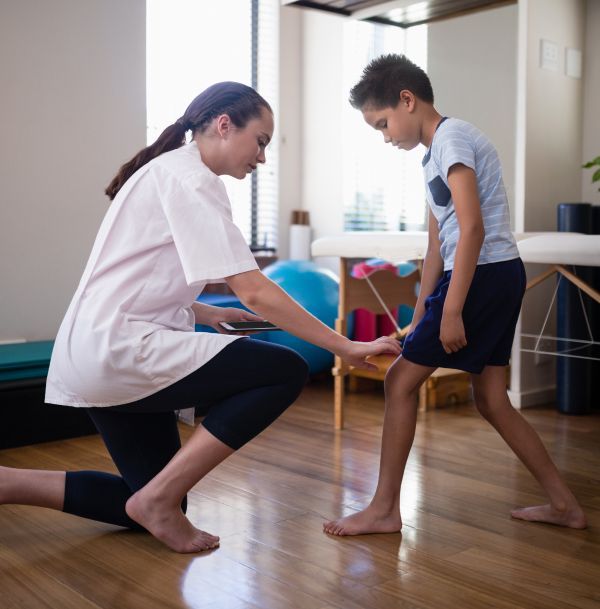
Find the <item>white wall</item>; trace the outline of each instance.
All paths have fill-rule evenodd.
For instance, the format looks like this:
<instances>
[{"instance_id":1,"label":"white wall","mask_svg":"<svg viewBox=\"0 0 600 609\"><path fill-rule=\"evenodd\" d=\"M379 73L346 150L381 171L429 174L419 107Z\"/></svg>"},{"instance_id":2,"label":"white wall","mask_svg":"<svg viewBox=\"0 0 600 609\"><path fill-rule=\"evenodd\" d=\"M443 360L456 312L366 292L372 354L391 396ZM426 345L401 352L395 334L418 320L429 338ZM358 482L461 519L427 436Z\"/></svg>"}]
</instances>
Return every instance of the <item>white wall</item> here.
<instances>
[{"instance_id":1,"label":"white wall","mask_svg":"<svg viewBox=\"0 0 600 609\"><path fill-rule=\"evenodd\" d=\"M581 195L581 185L583 80L566 76L564 69L565 48L569 47L583 50L584 44L585 0L520 0L521 30L526 32L526 38L521 37L522 68L519 77L518 89L524 100L520 105L519 128L521 139L518 146L524 146L523 180L516 193L517 230L533 231L540 230L556 230L556 203L578 201ZM539 52L541 38L558 44L559 65L557 72L539 68Z\"/></svg>"},{"instance_id":2,"label":"white wall","mask_svg":"<svg viewBox=\"0 0 600 609\"><path fill-rule=\"evenodd\" d=\"M515 215L517 231L556 231L556 205L561 202L575 202L581 200L582 172L583 80L571 78L564 73L565 47L584 49L585 0L519 0L519 36L516 168ZM554 394L556 360L552 357L538 357L519 351L520 340L519 331L535 334L540 331L553 289L553 282L546 282L526 293L522 314L513 349L510 400L517 406L526 406L553 400ZM540 39L554 41L558 46L558 69L554 71L540 68ZM542 265L527 265L527 274L530 279L546 269ZM592 55L583 59L592 64ZM547 334L553 335L551 326Z\"/></svg>"},{"instance_id":3,"label":"white wall","mask_svg":"<svg viewBox=\"0 0 600 609\"><path fill-rule=\"evenodd\" d=\"M302 209L309 210L314 239L343 232L343 200L342 133L342 105L344 101L342 59L344 17L309 10L303 12L302 47L303 51L302 78L303 85L302 98L303 117L302 134ZM319 258L318 263L337 272L339 268L339 261Z\"/></svg>"},{"instance_id":4,"label":"white wall","mask_svg":"<svg viewBox=\"0 0 600 609\"><path fill-rule=\"evenodd\" d=\"M434 91L436 107L440 113L469 121L482 130L496 146L503 169L503 174L512 216L514 196L515 168L516 100L517 33L518 8L516 4L457 17L430 24L428 28L428 72Z\"/></svg>"},{"instance_id":5,"label":"white wall","mask_svg":"<svg viewBox=\"0 0 600 609\"><path fill-rule=\"evenodd\" d=\"M586 162L600 155L600 0L588 0L586 8L585 28L586 26L584 56L583 131L583 149L582 162ZM582 174L582 201L600 204L600 183L592 184L591 179L595 169L584 170Z\"/></svg>"},{"instance_id":6,"label":"white wall","mask_svg":"<svg viewBox=\"0 0 600 609\"><path fill-rule=\"evenodd\" d=\"M0 198L0 340L19 338L34 340L53 338L74 291L92 245L96 231L108 205L103 190L120 165L145 144L145 0L95 0L21 0L14 2L2 1L0 25L0 165L2 172Z\"/></svg>"}]
</instances>

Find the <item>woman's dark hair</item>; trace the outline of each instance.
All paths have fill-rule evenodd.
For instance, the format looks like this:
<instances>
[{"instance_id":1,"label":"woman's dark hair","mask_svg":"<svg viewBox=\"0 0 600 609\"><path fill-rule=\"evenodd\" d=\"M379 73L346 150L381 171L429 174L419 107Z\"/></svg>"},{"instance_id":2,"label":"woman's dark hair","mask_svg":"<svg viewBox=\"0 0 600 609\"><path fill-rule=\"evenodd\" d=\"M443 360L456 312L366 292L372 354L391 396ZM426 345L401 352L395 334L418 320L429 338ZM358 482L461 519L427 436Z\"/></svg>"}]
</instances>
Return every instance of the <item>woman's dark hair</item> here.
<instances>
[{"instance_id":1,"label":"woman's dark hair","mask_svg":"<svg viewBox=\"0 0 600 609\"><path fill-rule=\"evenodd\" d=\"M381 109L387 107L395 108L399 101L399 95L402 90L409 90L417 97L426 102L433 103L434 99L433 90L428 76L423 70L404 55L392 54L387 54L372 60L363 71L360 81L350 91L350 104L357 110L371 104L376 109Z\"/></svg>"},{"instance_id":2,"label":"woman's dark hair","mask_svg":"<svg viewBox=\"0 0 600 609\"><path fill-rule=\"evenodd\" d=\"M212 85L197 96L190 104L183 115L163 131L154 143L138 152L130 161L124 164L106 189L105 192L112 201L127 180L140 168L154 158L163 153L181 147L185 142L185 135L188 130L192 130L193 135L197 132L202 133L213 119L222 114L227 114L235 126L241 128L245 127L249 120L260 117L263 108L273 112L267 101L252 88L236 82L226 81Z\"/></svg>"}]
</instances>

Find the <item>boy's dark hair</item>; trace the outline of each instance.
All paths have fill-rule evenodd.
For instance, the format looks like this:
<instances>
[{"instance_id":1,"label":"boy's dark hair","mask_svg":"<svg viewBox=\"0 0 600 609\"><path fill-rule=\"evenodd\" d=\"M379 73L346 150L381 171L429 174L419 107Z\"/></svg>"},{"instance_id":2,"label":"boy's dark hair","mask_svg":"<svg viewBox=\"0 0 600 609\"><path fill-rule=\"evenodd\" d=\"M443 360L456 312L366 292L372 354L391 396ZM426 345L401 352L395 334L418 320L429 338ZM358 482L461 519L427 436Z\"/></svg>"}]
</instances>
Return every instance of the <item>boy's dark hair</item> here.
<instances>
[{"instance_id":1,"label":"boy's dark hair","mask_svg":"<svg viewBox=\"0 0 600 609\"><path fill-rule=\"evenodd\" d=\"M367 105L371 105L378 109L389 107L395 108L399 101L399 95L402 90L409 90L417 97L426 102L433 103L434 97L432 86L428 76L423 70L404 55L394 54L386 54L378 57L370 62L365 68L359 82L351 89L349 101L354 108L361 109Z\"/></svg>"}]
</instances>

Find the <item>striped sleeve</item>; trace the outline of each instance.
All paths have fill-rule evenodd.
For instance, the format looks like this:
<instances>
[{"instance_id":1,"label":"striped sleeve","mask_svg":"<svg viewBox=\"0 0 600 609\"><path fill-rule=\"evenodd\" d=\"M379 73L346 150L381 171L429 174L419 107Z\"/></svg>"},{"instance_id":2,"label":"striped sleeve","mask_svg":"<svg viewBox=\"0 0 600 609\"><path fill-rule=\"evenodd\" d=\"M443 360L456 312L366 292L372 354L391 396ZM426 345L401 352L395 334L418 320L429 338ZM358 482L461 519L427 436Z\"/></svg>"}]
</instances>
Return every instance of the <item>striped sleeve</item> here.
<instances>
[{"instance_id":1,"label":"striped sleeve","mask_svg":"<svg viewBox=\"0 0 600 609\"><path fill-rule=\"evenodd\" d=\"M437 144L437 148L439 152L439 158L437 164L446 180L451 167L458 163L462 164L476 171L476 164L474 143L470 136L463 129L457 128L449 128L439 135L441 136Z\"/></svg>"}]
</instances>

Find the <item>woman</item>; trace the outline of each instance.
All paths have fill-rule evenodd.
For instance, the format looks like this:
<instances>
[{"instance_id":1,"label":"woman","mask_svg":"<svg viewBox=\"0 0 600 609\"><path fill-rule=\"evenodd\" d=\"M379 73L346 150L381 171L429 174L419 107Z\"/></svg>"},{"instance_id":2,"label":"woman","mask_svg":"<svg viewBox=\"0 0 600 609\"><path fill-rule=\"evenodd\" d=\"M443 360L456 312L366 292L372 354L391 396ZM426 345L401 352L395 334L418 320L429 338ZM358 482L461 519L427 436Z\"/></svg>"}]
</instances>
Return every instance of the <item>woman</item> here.
<instances>
[{"instance_id":1,"label":"woman","mask_svg":"<svg viewBox=\"0 0 600 609\"><path fill-rule=\"evenodd\" d=\"M307 365L299 355L284 347L225 334L194 333L194 323L207 324L220 331L219 321L268 319L281 328L337 354L354 366L369 367L366 357L381 353L400 353L396 341L386 338L369 343L355 343L336 333L308 313L259 271L254 258L232 218L230 206L220 174L242 179L265 160L265 151L274 130L270 105L250 87L226 81L210 87L193 100L182 117L163 132L157 140L122 167L106 191L112 203L98 233L88 264L58 333L48 374L46 402L86 408L102 437L121 475L87 471L64 472L0 468L0 502L43 506L126 527L146 529L176 552L194 552L217 547L220 538L195 528L185 516L187 492L209 471L273 422L297 398L307 378ZM222 309L195 302L206 284L224 278L243 303L262 317L236 309ZM185 446L181 447L174 410L202 405L207 415ZM186 132L191 131L192 141L185 143Z\"/></svg>"}]
</instances>

